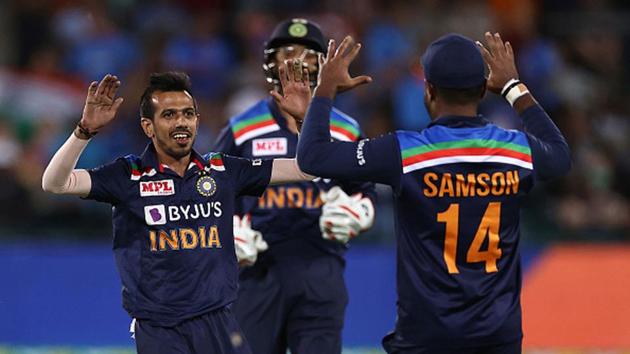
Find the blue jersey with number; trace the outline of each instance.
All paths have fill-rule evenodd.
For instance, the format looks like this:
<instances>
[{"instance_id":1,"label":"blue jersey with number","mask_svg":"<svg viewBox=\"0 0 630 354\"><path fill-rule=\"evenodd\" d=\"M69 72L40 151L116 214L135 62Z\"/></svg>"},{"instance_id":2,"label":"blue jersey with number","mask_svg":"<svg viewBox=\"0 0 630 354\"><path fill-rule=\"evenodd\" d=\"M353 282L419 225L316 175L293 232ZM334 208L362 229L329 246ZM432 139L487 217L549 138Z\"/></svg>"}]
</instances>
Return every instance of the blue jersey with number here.
<instances>
[{"instance_id":1,"label":"blue jersey with number","mask_svg":"<svg viewBox=\"0 0 630 354\"><path fill-rule=\"evenodd\" d=\"M298 162L305 172L333 178L353 178L389 184L394 188L396 211L398 314L395 335L396 341L403 346L422 346L458 348L487 346L511 342L522 338L520 298L521 276L519 249L520 218L519 213L522 198L532 187L535 181L556 177L566 173L570 166L569 150L564 138L540 106L533 106L521 114L526 131L505 130L479 117L444 116L436 120L427 128L419 132L403 131L377 138L350 144L331 142L326 129L330 100L316 97L309 108L298 149ZM324 161L323 156L333 156Z\"/></svg>"},{"instance_id":2,"label":"blue jersey with number","mask_svg":"<svg viewBox=\"0 0 630 354\"><path fill-rule=\"evenodd\" d=\"M182 177L158 161L153 143L149 145L141 156L130 155L90 171L92 186L88 198L112 204L114 240L113 247L116 263L122 282L123 305L130 316L164 326L172 326L182 321L228 305L236 299L238 268L234 249L232 216L236 197L243 195L260 195L268 184L271 176L272 161L250 160L212 153L202 156L193 151L190 166Z\"/></svg>"},{"instance_id":3,"label":"blue jersey with number","mask_svg":"<svg viewBox=\"0 0 630 354\"><path fill-rule=\"evenodd\" d=\"M481 118L464 118L465 127L461 118L451 117L441 119L423 132L396 132L401 158L401 181L396 201L398 216L398 279L399 310L398 326L401 336L447 346L457 344L456 338L465 339L465 343L497 344L518 340L521 336L521 320L520 297L521 275L519 249L520 206L522 197L531 189L533 182L531 150L525 132L508 131L486 122Z\"/></svg>"},{"instance_id":4,"label":"blue jersey with number","mask_svg":"<svg viewBox=\"0 0 630 354\"><path fill-rule=\"evenodd\" d=\"M261 198L243 197L237 201L237 214L250 214L253 229L261 232L270 249L261 255L262 259L268 258L312 257L324 254L331 254L341 258L347 247L339 242L323 239L319 227L322 203L319 193L338 185L348 194L361 193L370 198L375 198L374 184L367 182L349 182L318 178L312 181L269 186ZM296 154L298 136L288 129L286 119L282 116L273 100L265 99L258 102L241 114L230 119L229 124L222 132L214 149L231 155L249 158L293 158ZM330 114L331 122L329 128L330 134L335 140L353 142L360 138L360 128L356 121L342 112L333 108Z\"/></svg>"}]
</instances>

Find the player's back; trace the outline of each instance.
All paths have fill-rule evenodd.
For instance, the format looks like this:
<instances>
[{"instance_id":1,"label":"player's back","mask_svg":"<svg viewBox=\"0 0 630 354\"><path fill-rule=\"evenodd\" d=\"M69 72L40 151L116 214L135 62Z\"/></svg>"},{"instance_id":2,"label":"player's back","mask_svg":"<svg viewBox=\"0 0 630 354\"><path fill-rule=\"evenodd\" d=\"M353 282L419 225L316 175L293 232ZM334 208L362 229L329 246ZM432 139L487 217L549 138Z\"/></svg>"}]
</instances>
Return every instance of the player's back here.
<instances>
[{"instance_id":1,"label":"player's back","mask_svg":"<svg viewBox=\"0 0 630 354\"><path fill-rule=\"evenodd\" d=\"M450 347L497 344L517 340L522 336L520 300L521 273L519 251L519 214L521 198L531 189L533 182L531 153L527 136L522 132L502 129L480 118L443 117L421 132L397 132L402 162L401 186L397 198L398 272L398 329L407 341Z\"/></svg>"}]
</instances>

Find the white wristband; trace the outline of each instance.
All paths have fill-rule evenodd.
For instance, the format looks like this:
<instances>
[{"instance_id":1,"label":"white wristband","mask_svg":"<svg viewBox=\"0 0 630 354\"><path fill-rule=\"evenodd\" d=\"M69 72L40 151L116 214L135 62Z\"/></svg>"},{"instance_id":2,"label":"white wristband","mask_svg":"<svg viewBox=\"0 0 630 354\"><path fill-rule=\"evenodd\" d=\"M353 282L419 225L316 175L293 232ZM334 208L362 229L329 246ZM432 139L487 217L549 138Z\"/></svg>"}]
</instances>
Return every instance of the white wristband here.
<instances>
[{"instance_id":1,"label":"white wristband","mask_svg":"<svg viewBox=\"0 0 630 354\"><path fill-rule=\"evenodd\" d=\"M504 85L500 92L501 96L505 97L508 90L517 84L520 83L520 80L512 78Z\"/></svg>"},{"instance_id":2,"label":"white wristband","mask_svg":"<svg viewBox=\"0 0 630 354\"><path fill-rule=\"evenodd\" d=\"M528 89L527 88L524 84L520 83L519 83L508 91L505 96L506 100L510 103L511 106L514 106L515 101L521 97L529 93Z\"/></svg>"},{"instance_id":3,"label":"white wristband","mask_svg":"<svg viewBox=\"0 0 630 354\"><path fill-rule=\"evenodd\" d=\"M501 91L501 96L505 98L509 102L512 107L516 100L529 92L526 86L519 80L513 78L508 81L503 87Z\"/></svg>"}]
</instances>

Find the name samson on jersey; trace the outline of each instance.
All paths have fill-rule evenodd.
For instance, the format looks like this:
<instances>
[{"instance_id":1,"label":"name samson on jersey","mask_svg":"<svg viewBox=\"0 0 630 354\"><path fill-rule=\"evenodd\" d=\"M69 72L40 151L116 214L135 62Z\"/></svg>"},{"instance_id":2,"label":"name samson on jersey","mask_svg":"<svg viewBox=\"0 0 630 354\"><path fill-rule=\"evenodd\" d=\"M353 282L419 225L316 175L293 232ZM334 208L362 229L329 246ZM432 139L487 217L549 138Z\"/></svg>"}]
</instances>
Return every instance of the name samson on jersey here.
<instances>
[{"instance_id":1,"label":"name samson on jersey","mask_svg":"<svg viewBox=\"0 0 630 354\"><path fill-rule=\"evenodd\" d=\"M457 174L445 173L439 174L432 172L425 173L423 177L424 186L423 193L425 197L484 197L489 195L498 196L514 194L518 194L519 188L519 177L518 170L500 171L491 174L487 173L477 173Z\"/></svg>"}]
</instances>

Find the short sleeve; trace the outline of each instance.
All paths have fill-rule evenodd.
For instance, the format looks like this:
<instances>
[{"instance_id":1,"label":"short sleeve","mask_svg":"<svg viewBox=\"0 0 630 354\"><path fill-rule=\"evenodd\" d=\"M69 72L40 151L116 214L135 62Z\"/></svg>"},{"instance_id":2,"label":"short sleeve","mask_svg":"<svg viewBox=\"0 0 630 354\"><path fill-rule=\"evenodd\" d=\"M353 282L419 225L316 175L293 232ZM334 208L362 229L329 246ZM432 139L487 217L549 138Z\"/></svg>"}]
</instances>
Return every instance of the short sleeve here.
<instances>
[{"instance_id":1,"label":"short sleeve","mask_svg":"<svg viewBox=\"0 0 630 354\"><path fill-rule=\"evenodd\" d=\"M259 197L263 194L270 181L273 163L273 160L254 159L254 160L226 155L222 155L223 162L233 181L237 196L248 195Z\"/></svg>"},{"instance_id":2,"label":"short sleeve","mask_svg":"<svg viewBox=\"0 0 630 354\"><path fill-rule=\"evenodd\" d=\"M130 178L130 174L128 165L124 158L120 158L113 162L93 169L88 170L91 180L91 189L86 199L90 199L111 204L118 204L122 200L127 189Z\"/></svg>"}]
</instances>

